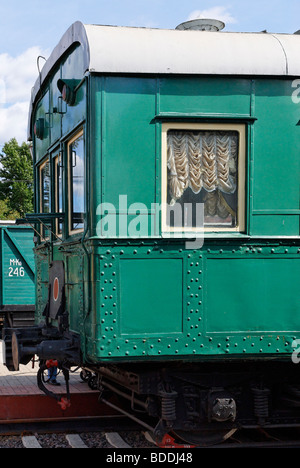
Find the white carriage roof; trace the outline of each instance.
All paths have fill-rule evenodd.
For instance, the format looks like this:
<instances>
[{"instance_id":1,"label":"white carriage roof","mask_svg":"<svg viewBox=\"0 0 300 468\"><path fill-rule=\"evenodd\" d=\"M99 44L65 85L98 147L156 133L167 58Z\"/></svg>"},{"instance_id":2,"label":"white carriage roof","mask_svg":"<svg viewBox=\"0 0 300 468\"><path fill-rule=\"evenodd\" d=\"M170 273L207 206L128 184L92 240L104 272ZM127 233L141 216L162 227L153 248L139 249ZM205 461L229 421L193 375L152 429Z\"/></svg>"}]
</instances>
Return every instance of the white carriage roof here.
<instances>
[{"instance_id":1,"label":"white carriage roof","mask_svg":"<svg viewBox=\"0 0 300 468\"><path fill-rule=\"evenodd\" d=\"M97 72L118 73L188 74L229 75L268 75L275 76L300 75L299 49L300 45L300 35L258 33L240 33L201 31L166 30L139 28L92 26L84 26L88 40L90 53L89 70Z\"/></svg>"},{"instance_id":2,"label":"white carriage roof","mask_svg":"<svg viewBox=\"0 0 300 468\"><path fill-rule=\"evenodd\" d=\"M223 75L300 76L300 63L299 59L300 41L300 34L244 33L173 30L93 25L84 25L80 22L76 22L66 32L48 60L42 72L43 78L67 50L76 42L80 43L84 50L86 71L102 73L164 74Z\"/></svg>"},{"instance_id":3,"label":"white carriage roof","mask_svg":"<svg viewBox=\"0 0 300 468\"><path fill-rule=\"evenodd\" d=\"M83 73L144 74L167 75L173 74L190 75L270 76L300 76L300 62L299 58L300 42L300 34L242 33L172 30L92 25L85 25L80 22L76 22L66 32L44 66L32 92L32 106L42 84L63 55L76 43L82 44L84 58L84 68Z\"/></svg>"}]
</instances>

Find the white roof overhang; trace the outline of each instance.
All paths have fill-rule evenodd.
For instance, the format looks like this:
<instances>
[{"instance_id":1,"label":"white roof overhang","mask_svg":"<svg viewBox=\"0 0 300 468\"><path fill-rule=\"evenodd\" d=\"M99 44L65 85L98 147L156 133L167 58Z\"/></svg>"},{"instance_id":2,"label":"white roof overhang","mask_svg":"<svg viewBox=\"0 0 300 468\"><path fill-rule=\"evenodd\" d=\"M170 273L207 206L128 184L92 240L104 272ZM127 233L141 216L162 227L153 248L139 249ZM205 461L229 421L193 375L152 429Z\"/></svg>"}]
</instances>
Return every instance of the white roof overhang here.
<instances>
[{"instance_id":1,"label":"white roof overhang","mask_svg":"<svg viewBox=\"0 0 300 468\"><path fill-rule=\"evenodd\" d=\"M300 62L299 58L300 42L300 35L261 33L241 33L182 30L170 30L124 27L92 25L84 25L80 22L76 22L69 28L60 41L45 64L32 92L31 107L29 122L30 126L32 108L43 83L64 54L76 43L81 45L83 53L83 77L86 72L108 74L199 75L262 76L285 77L291 76L296 77L300 76Z\"/></svg>"}]
</instances>

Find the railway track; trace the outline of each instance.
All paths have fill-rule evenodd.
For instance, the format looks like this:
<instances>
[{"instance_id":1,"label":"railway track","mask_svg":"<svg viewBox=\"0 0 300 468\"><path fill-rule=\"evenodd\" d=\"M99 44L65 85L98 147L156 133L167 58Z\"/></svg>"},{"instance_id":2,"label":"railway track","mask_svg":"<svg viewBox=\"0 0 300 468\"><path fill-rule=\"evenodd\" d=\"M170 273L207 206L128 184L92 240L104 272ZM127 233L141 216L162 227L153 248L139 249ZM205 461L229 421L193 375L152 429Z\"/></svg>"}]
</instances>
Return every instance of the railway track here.
<instances>
[{"instance_id":1,"label":"railway track","mask_svg":"<svg viewBox=\"0 0 300 468\"><path fill-rule=\"evenodd\" d=\"M36 431L29 431L29 426L23 427L23 432L19 427L19 434L2 434L0 437L0 448L73 448L86 449L90 448L113 449L122 451L133 449L137 451L147 449L154 452L176 449L177 451L186 453L192 451L191 453L195 452L195 448L206 448L204 447L194 447L174 445L171 437L160 446L157 446L150 433L142 431L139 427L130 427L130 422L126 425L125 421L122 422L115 419L114 424L110 421L109 425L105 426L110 429L105 430L104 426L94 430L85 426L81 426L77 424L77 431L72 429L72 427L56 429L56 430L37 428ZM300 448L300 438L283 433L270 433L263 431L242 431L239 435L231 439L226 443L208 448ZM115 431L118 426L118 432Z\"/></svg>"},{"instance_id":2,"label":"railway track","mask_svg":"<svg viewBox=\"0 0 300 468\"><path fill-rule=\"evenodd\" d=\"M106 433L90 433L86 434L66 433L61 434L27 435L20 436L24 448L48 448L53 445L57 448L75 448L79 449L98 448L124 449L139 448L157 448L154 444L149 442L143 434L138 432L131 434L131 441L129 444L118 432L108 432Z\"/></svg>"},{"instance_id":3,"label":"railway track","mask_svg":"<svg viewBox=\"0 0 300 468\"><path fill-rule=\"evenodd\" d=\"M7 376L2 368L1 406L0 431L0 448L10 447L27 448L98 448L122 450L139 449L145 449L160 450L173 448L191 450L192 448L177 444L171 436L165 438L162 444L158 447L147 430L130 419L109 407L99 400L98 392L89 390L87 385L80 381L77 375L72 376L73 392L71 396L72 405L66 412L62 411L54 400L40 394L35 393L32 386L21 387L21 384L32 384L36 377L27 369L28 374L24 374L18 386L15 385L15 376ZM221 445L212 448L300 448L300 430L296 427L290 431L276 430L241 430L236 432L233 437Z\"/></svg>"},{"instance_id":4,"label":"railway track","mask_svg":"<svg viewBox=\"0 0 300 468\"><path fill-rule=\"evenodd\" d=\"M145 433L138 431L125 432L121 434L116 432L98 432L76 433L67 431L60 433L53 433L49 432L40 434L41 433L0 436L0 448L57 448L73 448L86 449L91 448L114 449L133 449L158 448Z\"/></svg>"}]
</instances>

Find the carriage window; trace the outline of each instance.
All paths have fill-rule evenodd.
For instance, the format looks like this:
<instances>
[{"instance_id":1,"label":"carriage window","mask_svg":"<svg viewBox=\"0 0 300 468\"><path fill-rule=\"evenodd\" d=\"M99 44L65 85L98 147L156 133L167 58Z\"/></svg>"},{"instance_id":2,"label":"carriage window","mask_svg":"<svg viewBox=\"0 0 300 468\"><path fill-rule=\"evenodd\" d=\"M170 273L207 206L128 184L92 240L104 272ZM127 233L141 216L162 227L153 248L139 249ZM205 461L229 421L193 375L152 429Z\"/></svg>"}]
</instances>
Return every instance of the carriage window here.
<instances>
[{"instance_id":1,"label":"carriage window","mask_svg":"<svg viewBox=\"0 0 300 468\"><path fill-rule=\"evenodd\" d=\"M69 142L68 146L69 168L69 193L70 229L71 233L78 230L82 230L84 226L85 198L84 174L85 168L84 143L83 130L74 139Z\"/></svg>"},{"instance_id":2,"label":"carriage window","mask_svg":"<svg viewBox=\"0 0 300 468\"><path fill-rule=\"evenodd\" d=\"M166 178L165 199L167 208L165 214L165 230L175 230L180 226L182 230L201 228L210 231L242 231L244 227L244 197L245 155L244 126L240 125L235 128L227 124L208 126L210 124L189 126L185 125L167 129L165 134L166 156L164 161ZM201 218L201 226L198 222L197 210L200 205L204 214Z\"/></svg>"},{"instance_id":3,"label":"carriage window","mask_svg":"<svg viewBox=\"0 0 300 468\"><path fill-rule=\"evenodd\" d=\"M44 164L41 165L40 170L40 209L41 213L50 213L51 209L51 187L50 168L50 164L48 159ZM45 238L49 236L48 230L44 226L41 231L42 236Z\"/></svg>"},{"instance_id":4,"label":"carriage window","mask_svg":"<svg viewBox=\"0 0 300 468\"><path fill-rule=\"evenodd\" d=\"M62 158L60 153L59 155L54 158L55 185L55 212L58 213L62 213L63 211L63 194L62 189L63 191L63 177L62 172L63 174ZM56 224L56 232L59 236L60 235L62 234L62 221L57 219Z\"/></svg>"}]
</instances>

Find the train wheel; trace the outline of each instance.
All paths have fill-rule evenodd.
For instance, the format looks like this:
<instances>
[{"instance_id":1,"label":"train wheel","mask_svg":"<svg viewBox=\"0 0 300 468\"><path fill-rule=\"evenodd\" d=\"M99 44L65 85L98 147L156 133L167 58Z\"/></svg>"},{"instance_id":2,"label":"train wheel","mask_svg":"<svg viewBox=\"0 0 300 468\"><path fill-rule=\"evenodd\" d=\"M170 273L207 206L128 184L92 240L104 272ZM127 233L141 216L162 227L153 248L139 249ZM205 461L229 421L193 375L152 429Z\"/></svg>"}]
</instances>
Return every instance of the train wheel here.
<instances>
[{"instance_id":1,"label":"train wheel","mask_svg":"<svg viewBox=\"0 0 300 468\"><path fill-rule=\"evenodd\" d=\"M95 375L93 375L89 378L88 382L88 386L93 390L97 390L98 388L98 377Z\"/></svg>"},{"instance_id":2,"label":"train wheel","mask_svg":"<svg viewBox=\"0 0 300 468\"><path fill-rule=\"evenodd\" d=\"M213 431L205 430L197 432L181 431L173 431L172 433L176 439L177 442L181 441L182 442L200 447L204 447L209 446L221 444L234 435L237 429L233 429L229 430Z\"/></svg>"},{"instance_id":3,"label":"train wheel","mask_svg":"<svg viewBox=\"0 0 300 468\"><path fill-rule=\"evenodd\" d=\"M84 370L83 369L80 373L80 377L83 382L88 382L88 380L92 377L92 373L88 371Z\"/></svg>"}]
</instances>

